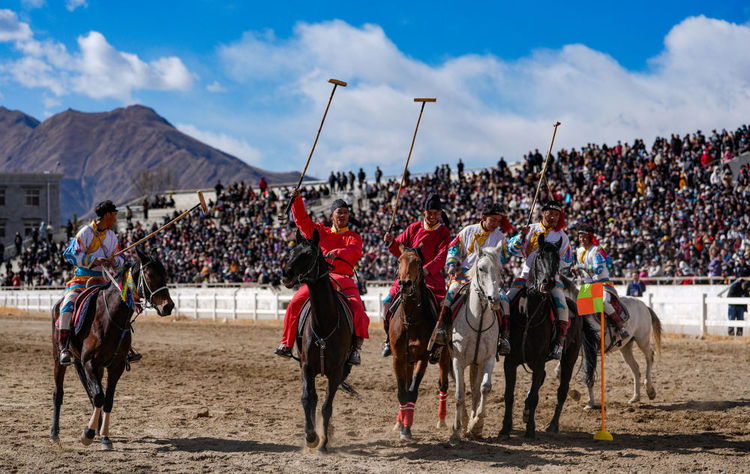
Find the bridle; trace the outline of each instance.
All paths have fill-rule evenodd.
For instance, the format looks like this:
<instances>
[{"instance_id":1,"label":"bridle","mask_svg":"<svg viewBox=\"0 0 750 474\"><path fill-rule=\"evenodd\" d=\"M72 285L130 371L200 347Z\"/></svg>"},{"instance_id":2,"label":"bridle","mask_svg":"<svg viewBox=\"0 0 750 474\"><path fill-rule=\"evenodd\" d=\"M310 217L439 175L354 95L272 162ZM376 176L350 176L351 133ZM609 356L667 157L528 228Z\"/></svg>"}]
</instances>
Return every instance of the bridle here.
<instances>
[{"instance_id":1,"label":"bridle","mask_svg":"<svg viewBox=\"0 0 750 474\"><path fill-rule=\"evenodd\" d=\"M144 287L150 294L145 298L143 306L147 308L155 308L155 304L153 302L153 297L161 291L169 290L167 284L155 290L152 290L145 277L145 269L155 261L151 260L144 265L142 261L139 258L139 270L136 285L136 299L140 299L137 295L141 295L145 296Z\"/></svg>"},{"instance_id":2,"label":"bridle","mask_svg":"<svg viewBox=\"0 0 750 474\"><path fill-rule=\"evenodd\" d=\"M322 251L318 247L312 251L315 252L315 259L314 264L309 267L306 271L296 275L293 281L300 285L309 283L313 283L322 279L329 277L329 273L332 265L326 261L321 262ZM322 262L326 265L321 265Z\"/></svg>"},{"instance_id":3,"label":"bridle","mask_svg":"<svg viewBox=\"0 0 750 474\"><path fill-rule=\"evenodd\" d=\"M491 319L491 323L487 328L483 328L484 315L489 305L489 298L479 282L479 269L477 268L472 279L471 286L474 292L478 295L481 306L479 320L479 328L473 328L468 316L469 312L468 307L464 312L464 317L469 328L477 333L473 362L474 366L477 364L478 354L481 339L481 335L493 327L497 319L493 317ZM479 256L475 265L478 265L479 261L483 256Z\"/></svg>"}]
</instances>

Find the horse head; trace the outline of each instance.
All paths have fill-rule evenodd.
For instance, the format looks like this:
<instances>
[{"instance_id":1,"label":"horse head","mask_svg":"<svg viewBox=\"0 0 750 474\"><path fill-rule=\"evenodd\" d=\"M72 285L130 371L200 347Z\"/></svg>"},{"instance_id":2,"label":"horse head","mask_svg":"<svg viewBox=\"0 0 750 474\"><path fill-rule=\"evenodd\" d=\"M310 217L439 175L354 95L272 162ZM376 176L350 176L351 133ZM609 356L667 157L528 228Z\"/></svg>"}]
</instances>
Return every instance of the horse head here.
<instances>
[{"instance_id":1,"label":"horse head","mask_svg":"<svg viewBox=\"0 0 750 474\"><path fill-rule=\"evenodd\" d=\"M549 293L554 289L557 277L559 266L560 252L562 240L555 243L545 242L543 234L539 236L538 246L538 250L529 275L528 286L530 289L545 294Z\"/></svg>"},{"instance_id":2,"label":"horse head","mask_svg":"<svg viewBox=\"0 0 750 474\"><path fill-rule=\"evenodd\" d=\"M499 257L500 248L490 248L480 249L477 260L467 275L471 280L472 286L480 296L486 298L493 310L500 309L501 300L500 271L500 255Z\"/></svg>"},{"instance_id":3,"label":"horse head","mask_svg":"<svg viewBox=\"0 0 750 474\"><path fill-rule=\"evenodd\" d=\"M314 230L312 239L308 239L297 229L296 244L292 250L290 257L282 269L281 281L287 288L291 288L298 284L313 283L328 274L328 265L323 257L322 252L319 246L319 234L317 230Z\"/></svg>"},{"instance_id":4,"label":"horse head","mask_svg":"<svg viewBox=\"0 0 750 474\"><path fill-rule=\"evenodd\" d=\"M136 273L134 277L137 292L141 299L145 299L146 305L152 305L156 310L158 315L163 317L170 315L175 306L167 288L168 277L166 269L159 259L155 249L149 255L139 247L136 247L137 261L136 266Z\"/></svg>"},{"instance_id":5,"label":"horse head","mask_svg":"<svg viewBox=\"0 0 750 474\"><path fill-rule=\"evenodd\" d=\"M420 243L416 248L407 247L402 244L398 245L401 255L398 260L398 273L401 290L412 294L421 283L424 277L422 267L424 259L421 250L423 244Z\"/></svg>"}]
</instances>

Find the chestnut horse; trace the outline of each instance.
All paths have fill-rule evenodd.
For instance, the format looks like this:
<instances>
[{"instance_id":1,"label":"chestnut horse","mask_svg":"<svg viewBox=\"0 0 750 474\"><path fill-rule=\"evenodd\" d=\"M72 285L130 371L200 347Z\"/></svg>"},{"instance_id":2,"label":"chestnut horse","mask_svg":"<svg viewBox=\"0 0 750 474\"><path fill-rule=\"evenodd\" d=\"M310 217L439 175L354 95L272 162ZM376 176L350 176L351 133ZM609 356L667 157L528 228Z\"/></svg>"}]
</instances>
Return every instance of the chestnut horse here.
<instances>
[{"instance_id":1,"label":"chestnut horse","mask_svg":"<svg viewBox=\"0 0 750 474\"><path fill-rule=\"evenodd\" d=\"M93 414L80 439L85 446L90 445L99 429L102 450L112 450L112 443L108 437L111 412L116 385L126 366L126 359L131 343L131 319L135 311L122 300L120 288L109 282L97 295L95 312L89 322L85 322L79 336L71 333L70 340L71 351L75 357L74 365L93 407ZM149 256L137 247L137 258L134 264L124 264L114 277L118 282L122 282L130 271L135 285L136 294L145 305L154 307L160 316L169 316L174 306L168 290L166 270L154 252ZM63 402L63 384L67 366L60 365L57 330L55 323L59 316L61 300L54 305L52 312L53 344L55 389L53 394L54 410L50 439L58 442L60 408ZM107 368L107 385L105 394L102 384L103 371Z\"/></svg>"},{"instance_id":2,"label":"chestnut horse","mask_svg":"<svg viewBox=\"0 0 750 474\"><path fill-rule=\"evenodd\" d=\"M395 428L400 430L401 440L412 438L411 429L419 386L427 368L429 355L427 346L435 325L437 317L433 309L432 296L425 283L423 271L423 260L420 248L411 248L400 245L401 255L398 260L400 289L400 303L393 313L389 329L390 343L393 356L393 366L398 388L399 411ZM442 351L439 362L440 375L439 388L438 428L447 426L445 422L450 361L449 351Z\"/></svg>"}]
</instances>

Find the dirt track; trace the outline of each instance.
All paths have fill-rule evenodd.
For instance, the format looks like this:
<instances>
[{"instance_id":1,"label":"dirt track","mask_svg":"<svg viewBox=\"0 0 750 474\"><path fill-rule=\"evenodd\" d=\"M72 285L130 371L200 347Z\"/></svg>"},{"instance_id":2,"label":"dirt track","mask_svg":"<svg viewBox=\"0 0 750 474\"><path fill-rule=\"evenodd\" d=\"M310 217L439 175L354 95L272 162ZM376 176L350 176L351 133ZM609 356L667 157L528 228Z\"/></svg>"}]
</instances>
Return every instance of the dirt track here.
<instances>
[{"instance_id":1,"label":"dirt track","mask_svg":"<svg viewBox=\"0 0 750 474\"><path fill-rule=\"evenodd\" d=\"M504 384L501 363L496 368L484 440L449 443L449 432L436 430L437 396L437 371L431 366L423 383L413 429L416 440L403 445L392 428L397 410L391 360L378 356L383 331L373 330L373 338L365 345L364 364L349 378L365 399L360 402L340 393L334 403L332 453L325 457L303 450L303 419L299 373L296 363L270 355L280 335L279 327L211 325L183 322L138 322L134 342L145 358L120 380L113 410L112 433L116 451L100 452L98 442L84 448L77 439L90 415L90 405L73 370L67 373L61 419L61 447L50 442L52 371L49 322L47 318L0 314L0 472L81 471L341 471L346 472L441 471L474 472L491 470L598 471L750 471L750 344L731 341L664 340L663 357L655 366L656 401L628 406L632 388L629 371L619 355L608 356L608 429L614 434L614 443L594 442L591 435L599 428L599 411L583 411L584 400L568 402L561 418L561 432L558 436L540 432L536 441L528 442L522 439L520 406L517 402L516 431L510 441L496 441L503 405L499 398ZM556 386L550 362L547 381L541 389L538 426L543 430L552 413ZM521 399L529 384L529 377L520 369L516 398ZM451 421L454 410L452 383L448 416Z\"/></svg>"}]
</instances>

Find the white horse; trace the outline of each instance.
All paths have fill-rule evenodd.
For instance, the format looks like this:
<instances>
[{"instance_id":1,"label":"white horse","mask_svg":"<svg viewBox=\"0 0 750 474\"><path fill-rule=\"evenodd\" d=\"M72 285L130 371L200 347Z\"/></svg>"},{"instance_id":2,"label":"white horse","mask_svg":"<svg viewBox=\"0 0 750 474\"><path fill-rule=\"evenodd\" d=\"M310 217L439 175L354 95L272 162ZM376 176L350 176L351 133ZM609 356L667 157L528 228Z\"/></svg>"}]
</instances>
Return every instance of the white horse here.
<instances>
[{"instance_id":1,"label":"white horse","mask_svg":"<svg viewBox=\"0 0 750 474\"><path fill-rule=\"evenodd\" d=\"M646 362L646 391L649 399L653 400L657 394L652 382L652 367L654 360L654 352L661 356L661 340L662 328L660 320L653 311L639 299L630 297L620 297L620 302L627 310L630 317L625 323L625 327L631 337L621 341L621 345L612 344L612 338L619 339L615 330L605 330L604 348L607 354L620 350L622 357L632 371L634 383L634 394L628 403L635 403L640 401L640 368L633 355L633 345L636 344L644 354ZM586 316L584 327L584 360L583 364L584 376L584 384L588 387L589 399L585 409L594 409L594 392L593 388L597 362L597 356L601 351L600 318L595 316Z\"/></svg>"},{"instance_id":2,"label":"white horse","mask_svg":"<svg viewBox=\"0 0 750 474\"><path fill-rule=\"evenodd\" d=\"M500 277L499 248L480 249L475 265L466 273L470 281L469 297L456 316L452 332L452 363L456 386L456 411L452 437L457 438L462 435L462 428L466 426L466 433L477 437L481 436L484 422L486 402L492 387L492 374L495 364L495 358L500 327L496 313L500 306L503 296L499 283ZM464 370L470 364L470 377L472 400L472 408L471 417L468 416L465 401L465 391Z\"/></svg>"}]
</instances>

